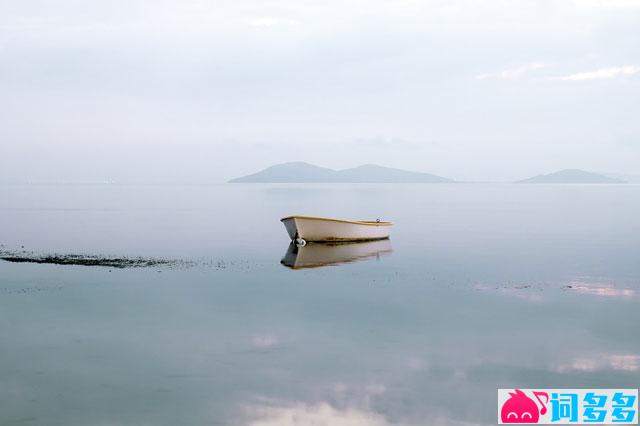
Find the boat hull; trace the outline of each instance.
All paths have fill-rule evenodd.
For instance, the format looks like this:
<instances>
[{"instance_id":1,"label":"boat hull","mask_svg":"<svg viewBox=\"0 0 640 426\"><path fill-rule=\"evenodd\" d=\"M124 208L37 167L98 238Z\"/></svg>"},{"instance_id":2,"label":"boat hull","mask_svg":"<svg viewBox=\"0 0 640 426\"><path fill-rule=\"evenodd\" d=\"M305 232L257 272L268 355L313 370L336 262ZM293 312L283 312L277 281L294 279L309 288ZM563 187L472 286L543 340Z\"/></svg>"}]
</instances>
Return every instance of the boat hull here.
<instances>
[{"instance_id":1,"label":"boat hull","mask_svg":"<svg viewBox=\"0 0 640 426\"><path fill-rule=\"evenodd\" d=\"M281 219L291 240L302 239L308 242L334 242L367 241L386 239L390 237L391 222L379 222L351 221L336 219L322 218L302 216L292 216Z\"/></svg>"}]
</instances>

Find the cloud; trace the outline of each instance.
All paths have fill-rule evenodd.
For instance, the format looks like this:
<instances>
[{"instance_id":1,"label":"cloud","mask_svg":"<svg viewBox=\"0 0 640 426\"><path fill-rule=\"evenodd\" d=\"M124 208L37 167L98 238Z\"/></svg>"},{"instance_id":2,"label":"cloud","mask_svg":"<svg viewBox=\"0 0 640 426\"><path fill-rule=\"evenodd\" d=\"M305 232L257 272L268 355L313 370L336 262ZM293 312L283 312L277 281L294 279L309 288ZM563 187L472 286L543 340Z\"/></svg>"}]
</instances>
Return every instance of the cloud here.
<instances>
[{"instance_id":1,"label":"cloud","mask_svg":"<svg viewBox=\"0 0 640 426\"><path fill-rule=\"evenodd\" d=\"M514 68L507 69L499 72L476 75L476 79L482 80L487 79L495 78L502 79L512 79L520 77L526 73L548 67L548 65L544 63L540 62L531 62L518 67Z\"/></svg>"},{"instance_id":2,"label":"cloud","mask_svg":"<svg viewBox=\"0 0 640 426\"><path fill-rule=\"evenodd\" d=\"M622 76L640 73L640 66L636 65L628 65L626 66L605 68L587 72L576 73L565 76L550 78L555 80L576 81L599 79L610 79Z\"/></svg>"}]
</instances>

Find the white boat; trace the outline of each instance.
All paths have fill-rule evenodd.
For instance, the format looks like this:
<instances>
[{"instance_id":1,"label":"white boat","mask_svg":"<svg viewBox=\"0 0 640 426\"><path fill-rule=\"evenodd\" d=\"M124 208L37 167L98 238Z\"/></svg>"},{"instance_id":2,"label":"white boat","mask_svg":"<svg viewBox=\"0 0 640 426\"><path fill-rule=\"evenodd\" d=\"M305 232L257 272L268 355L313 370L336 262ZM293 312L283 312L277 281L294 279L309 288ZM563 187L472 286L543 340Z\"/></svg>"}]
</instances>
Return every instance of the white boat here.
<instances>
[{"instance_id":1,"label":"white boat","mask_svg":"<svg viewBox=\"0 0 640 426\"><path fill-rule=\"evenodd\" d=\"M293 243L289 244L287 251L281 261L281 264L290 268L294 269L315 268L324 266L341 264L354 262L368 259L379 258L392 252L392 247L388 239L374 241L362 242L322 243L317 243L300 246Z\"/></svg>"},{"instance_id":2,"label":"white boat","mask_svg":"<svg viewBox=\"0 0 640 426\"><path fill-rule=\"evenodd\" d=\"M302 245L308 242L332 242L365 241L377 240L389 238L392 223L378 220L374 221L357 221L318 217L302 216L290 216L281 219L292 241Z\"/></svg>"}]
</instances>

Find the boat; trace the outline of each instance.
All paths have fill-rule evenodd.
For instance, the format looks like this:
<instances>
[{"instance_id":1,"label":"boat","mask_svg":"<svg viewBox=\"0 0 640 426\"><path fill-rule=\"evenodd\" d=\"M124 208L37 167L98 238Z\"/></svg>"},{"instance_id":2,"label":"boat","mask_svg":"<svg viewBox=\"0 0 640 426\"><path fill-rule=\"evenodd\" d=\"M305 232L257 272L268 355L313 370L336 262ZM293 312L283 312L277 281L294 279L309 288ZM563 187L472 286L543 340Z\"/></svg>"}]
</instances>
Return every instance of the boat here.
<instances>
[{"instance_id":1,"label":"boat","mask_svg":"<svg viewBox=\"0 0 640 426\"><path fill-rule=\"evenodd\" d=\"M319 267L349 263L369 259L379 259L381 256L390 254L392 250L389 239L362 242L320 243L315 243L304 245L298 245L294 243L290 243L287 251L281 261L281 264L292 269L318 268Z\"/></svg>"},{"instance_id":2,"label":"boat","mask_svg":"<svg viewBox=\"0 0 640 426\"><path fill-rule=\"evenodd\" d=\"M308 242L339 242L368 241L385 239L389 238L392 222L382 221L380 219L373 221L357 221L340 219L306 216L289 216L281 219L291 240L299 244L305 244Z\"/></svg>"}]
</instances>

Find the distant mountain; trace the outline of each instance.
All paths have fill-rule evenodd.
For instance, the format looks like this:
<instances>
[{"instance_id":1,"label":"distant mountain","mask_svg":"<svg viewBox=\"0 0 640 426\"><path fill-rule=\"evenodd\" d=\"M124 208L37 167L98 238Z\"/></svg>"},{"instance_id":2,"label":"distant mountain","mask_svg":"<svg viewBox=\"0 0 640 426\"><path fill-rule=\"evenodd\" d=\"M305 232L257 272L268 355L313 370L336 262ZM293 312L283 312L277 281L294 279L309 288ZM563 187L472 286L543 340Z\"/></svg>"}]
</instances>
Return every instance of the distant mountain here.
<instances>
[{"instance_id":1,"label":"distant mountain","mask_svg":"<svg viewBox=\"0 0 640 426\"><path fill-rule=\"evenodd\" d=\"M333 170L302 162L290 162L269 167L257 173L231 180L230 183L438 183L453 182L453 180L427 173L415 172L369 164L345 170Z\"/></svg>"},{"instance_id":2,"label":"distant mountain","mask_svg":"<svg viewBox=\"0 0 640 426\"><path fill-rule=\"evenodd\" d=\"M453 180L432 174L420 172L415 172L399 169L380 166L372 164L368 164L357 167L338 171L332 177L334 182L387 183L440 183L453 182Z\"/></svg>"},{"instance_id":3,"label":"distant mountain","mask_svg":"<svg viewBox=\"0 0 640 426\"><path fill-rule=\"evenodd\" d=\"M566 169L560 171L544 175L539 175L519 181L521 183L563 183L567 184L576 183L627 183L623 180L614 178L599 174L576 169Z\"/></svg>"},{"instance_id":4,"label":"distant mountain","mask_svg":"<svg viewBox=\"0 0 640 426\"><path fill-rule=\"evenodd\" d=\"M616 173L607 173L607 176L614 178L619 179L628 183L631 183L636 184L640 183L640 175L632 175Z\"/></svg>"},{"instance_id":5,"label":"distant mountain","mask_svg":"<svg viewBox=\"0 0 640 426\"><path fill-rule=\"evenodd\" d=\"M273 183L300 182L328 182L330 178L335 172L334 170L320 167L310 164L302 162L289 162L272 166L253 174L233 179L228 182L233 183L252 183L256 182Z\"/></svg>"}]
</instances>

